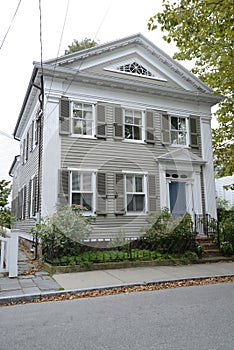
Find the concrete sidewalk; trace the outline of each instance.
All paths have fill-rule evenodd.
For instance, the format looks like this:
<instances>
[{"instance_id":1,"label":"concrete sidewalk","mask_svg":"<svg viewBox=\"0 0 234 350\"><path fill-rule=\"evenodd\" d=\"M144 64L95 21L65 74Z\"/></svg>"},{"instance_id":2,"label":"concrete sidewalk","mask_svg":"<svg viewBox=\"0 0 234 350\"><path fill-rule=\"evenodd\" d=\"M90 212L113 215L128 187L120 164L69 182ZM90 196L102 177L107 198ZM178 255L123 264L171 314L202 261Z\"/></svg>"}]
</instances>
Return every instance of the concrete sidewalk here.
<instances>
[{"instance_id":1,"label":"concrete sidewalk","mask_svg":"<svg viewBox=\"0 0 234 350\"><path fill-rule=\"evenodd\" d=\"M113 287L131 285L136 285L148 283L156 283L170 281L187 280L201 277L234 276L234 261L174 266L156 266L100 270L96 271L78 272L50 275L46 272L41 270L39 272L35 267L32 260L30 260L25 252L19 250L18 266L20 275L16 278L5 277L0 275L0 304L5 304L13 302L20 302L30 300L36 300L50 296L63 294L67 292L75 292L81 290L86 290L98 288Z\"/></svg>"},{"instance_id":2,"label":"concrete sidewalk","mask_svg":"<svg viewBox=\"0 0 234 350\"><path fill-rule=\"evenodd\" d=\"M160 282L171 281L181 279L191 279L201 277L210 277L234 275L234 262L216 262L218 263L171 266L157 266L133 268L113 269L72 273L60 274L53 275L53 279L66 290L71 290L91 288L95 287L114 286L143 283L156 282Z\"/></svg>"}]
</instances>

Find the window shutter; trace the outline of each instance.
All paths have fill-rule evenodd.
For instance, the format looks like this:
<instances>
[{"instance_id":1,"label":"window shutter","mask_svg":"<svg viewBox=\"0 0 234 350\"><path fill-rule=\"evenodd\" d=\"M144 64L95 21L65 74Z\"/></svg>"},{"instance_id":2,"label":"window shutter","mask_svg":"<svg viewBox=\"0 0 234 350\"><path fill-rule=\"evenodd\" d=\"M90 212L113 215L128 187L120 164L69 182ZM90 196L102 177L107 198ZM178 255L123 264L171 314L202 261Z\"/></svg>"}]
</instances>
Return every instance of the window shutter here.
<instances>
[{"instance_id":1,"label":"window shutter","mask_svg":"<svg viewBox=\"0 0 234 350\"><path fill-rule=\"evenodd\" d=\"M60 102L60 106L59 123L59 133L62 135L69 135L70 131L70 103L68 99L66 98L61 98Z\"/></svg>"},{"instance_id":2,"label":"window shutter","mask_svg":"<svg viewBox=\"0 0 234 350\"><path fill-rule=\"evenodd\" d=\"M104 104L98 103L96 108L97 120L97 126L96 137L105 139L106 137L106 107Z\"/></svg>"},{"instance_id":3,"label":"window shutter","mask_svg":"<svg viewBox=\"0 0 234 350\"><path fill-rule=\"evenodd\" d=\"M30 178L28 189L28 218L30 218L31 214L31 193L32 185L32 181Z\"/></svg>"},{"instance_id":4,"label":"window shutter","mask_svg":"<svg viewBox=\"0 0 234 350\"><path fill-rule=\"evenodd\" d=\"M29 141L29 149L31 153L33 150L33 146L34 130L34 121L32 121L31 127L29 131L29 136L30 134Z\"/></svg>"},{"instance_id":5,"label":"window shutter","mask_svg":"<svg viewBox=\"0 0 234 350\"><path fill-rule=\"evenodd\" d=\"M115 106L114 109L114 138L121 139L123 139L123 112L121 107L119 106Z\"/></svg>"},{"instance_id":6,"label":"window shutter","mask_svg":"<svg viewBox=\"0 0 234 350\"><path fill-rule=\"evenodd\" d=\"M97 208L96 213L99 215L106 215L107 211L106 201L107 197L107 190L106 177L106 173L97 173Z\"/></svg>"},{"instance_id":7,"label":"window shutter","mask_svg":"<svg viewBox=\"0 0 234 350\"><path fill-rule=\"evenodd\" d=\"M124 186L124 174L120 173L116 173L115 176L115 187L116 191L115 200L115 214L117 215L121 215L125 214L126 210L125 209L125 202L124 193L125 195Z\"/></svg>"},{"instance_id":8,"label":"window shutter","mask_svg":"<svg viewBox=\"0 0 234 350\"><path fill-rule=\"evenodd\" d=\"M155 112L147 110L149 111L146 111L146 142L149 143L155 143L155 139L154 132L155 134L154 125L154 113Z\"/></svg>"},{"instance_id":9,"label":"window shutter","mask_svg":"<svg viewBox=\"0 0 234 350\"><path fill-rule=\"evenodd\" d=\"M29 160L28 159L29 144L29 133L28 131L26 138L26 143L25 148L26 146L25 153L25 161Z\"/></svg>"},{"instance_id":10,"label":"window shutter","mask_svg":"<svg viewBox=\"0 0 234 350\"><path fill-rule=\"evenodd\" d=\"M156 210L156 176L152 174L149 174L148 177L148 199L149 197L148 204L149 212L155 212Z\"/></svg>"},{"instance_id":11,"label":"window shutter","mask_svg":"<svg viewBox=\"0 0 234 350\"><path fill-rule=\"evenodd\" d=\"M24 138L23 142L22 151L22 166L25 162L25 147L26 141Z\"/></svg>"},{"instance_id":12,"label":"window shutter","mask_svg":"<svg viewBox=\"0 0 234 350\"><path fill-rule=\"evenodd\" d=\"M69 205L69 171L67 170L62 170L59 170L59 183L58 200L60 205L63 206Z\"/></svg>"},{"instance_id":13,"label":"window shutter","mask_svg":"<svg viewBox=\"0 0 234 350\"><path fill-rule=\"evenodd\" d=\"M169 144L171 143L170 136L170 125L169 116L166 114L162 114L162 143L165 144Z\"/></svg>"},{"instance_id":14,"label":"window shutter","mask_svg":"<svg viewBox=\"0 0 234 350\"><path fill-rule=\"evenodd\" d=\"M25 185L23 188L23 219L27 218L26 217L26 207L27 199L26 201L27 189Z\"/></svg>"},{"instance_id":15,"label":"window shutter","mask_svg":"<svg viewBox=\"0 0 234 350\"><path fill-rule=\"evenodd\" d=\"M191 117L189 118L190 130L190 146L193 148L199 148L198 137L198 123L199 121L197 117Z\"/></svg>"},{"instance_id":16,"label":"window shutter","mask_svg":"<svg viewBox=\"0 0 234 350\"><path fill-rule=\"evenodd\" d=\"M32 216L35 216L37 211L37 176L34 176L33 180L32 181L33 185L32 194Z\"/></svg>"},{"instance_id":17,"label":"window shutter","mask_svg":"<svg viewBox=\"0 0 234 350\"><path fill-rule=\"evenodd\" d=\"M36 144L37 146L39 137L38 133L39 131L38 122L36 119L34 123L35 123L34 138L35 136L35 146Z\"/></svg>"}]
</instances>

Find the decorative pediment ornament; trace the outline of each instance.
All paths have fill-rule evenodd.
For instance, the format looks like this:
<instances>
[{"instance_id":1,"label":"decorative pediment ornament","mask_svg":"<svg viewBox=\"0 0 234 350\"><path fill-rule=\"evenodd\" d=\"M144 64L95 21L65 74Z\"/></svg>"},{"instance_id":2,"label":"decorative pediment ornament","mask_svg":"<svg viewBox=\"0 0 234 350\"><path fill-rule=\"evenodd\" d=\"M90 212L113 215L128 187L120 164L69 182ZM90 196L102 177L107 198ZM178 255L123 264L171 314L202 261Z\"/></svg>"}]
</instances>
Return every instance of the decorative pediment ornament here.
<instances>
[{"instance_id":1,"label":"decorative pediment ornament","mask_svg":"<svg viewBox=\"0 0 234 350\"><path fill-rule=\"evenodd\" d=\"M151 78L154 79L163 81L167 81L164 77L157 72L148 68L142 63L140 63L138 59L134 58L131 58L133 59L127 61L121 62L105 68L105 70L108 70L128 74Z\"/></svg>"},{"instance_id":2,"label":"decorative pediment ornament","mask_svg":"<svg viewBox=\"0 0 234 350\"><path fill-rule=\"evenodd\" d=\"M140 75L149 76L154 76L148 69L144 67L140 64L135 61L133 61L133 62L119 66L118 68L117 66L117 70L124 72Z\"/></svg>"}]
</instances>

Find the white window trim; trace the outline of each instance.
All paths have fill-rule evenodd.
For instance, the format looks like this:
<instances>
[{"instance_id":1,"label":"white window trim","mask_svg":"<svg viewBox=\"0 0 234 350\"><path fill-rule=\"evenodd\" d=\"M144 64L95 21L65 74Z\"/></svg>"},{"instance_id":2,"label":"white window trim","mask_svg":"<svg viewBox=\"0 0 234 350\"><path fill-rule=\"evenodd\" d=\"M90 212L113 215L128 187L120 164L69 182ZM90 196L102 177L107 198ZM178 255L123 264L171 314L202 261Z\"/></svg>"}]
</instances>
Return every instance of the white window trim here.
<instances>
[{"instance_id":1,"label":"white window trim","mask_svg":"<svg viewBox=\"0 0 234 350\"><path fill-rule=\"evenodd\" d=\"M73 99L71 100L70 101L70 113L69 128L71 133L71 137L81 138L96 139L95 134L96 136L96 132L95 132L97 125L96 105L95 103L81 100ZM73 109L74 103L88 104L92 105L92 117L93 115L92 122L92 127L91 131L92 131L91 135L89 135L77 134L73 132Z\"/></svg>"},{"instance_id":2,"label":"white window trim","mask_svg":"<svg viewBox=\"0 0 234 350\"><path fill-rule=\"evenodd\" d=\"M83 173L87 173L91 174L91 188L93 190L89 192L93 194L92 207L92 211L85 211L81 214L84 216L95 216L96 210L96 196L97 198L96 189L97 171L93 169L68 168L69 174L69 201L70 207L72 204L72 192L73 194L72 187L72 173L74 172Z\"/></svg>"},{"instance_id":3,"label":"white window trim","mask_svg":"<svg viewBox=\"0 0 234 350\"><path fill-rule=\"evenodd\" d=\"M179 147L179 148L183 147L184 148L191 148L189 147L190 143L190 132L189 117L184 115L176 114L171 113L170 115L169 113L169 124L170 130L169 128L170 136L172 131L171 124L171 117L182 118L186 119L185 120L186 131L186 143L184 144L175 144L171 142L170 146L177 148Z\"/></svg>"},{"instance_id":4,"label":"white window trim","mask_svg":"<svg viewBox=\"0 0 234 350\"><path fill-rule=\"evenodd\" d=\"M124 131L123 129L124 134L123 141L126 142L141 143L145 144L146 136L146 129L145 124L146 126L146 120L145 122L146 115L145 110L143 110L140 108L133 108L128 106L124 106L123 109L123 125ZM135 111L137 112L141 112L142 123L141 126L141 137L142 135L141 139L137 140L133 139L129 139L125 138L125 111L127 110Z\"/></svg>"},{"instance_id":5,"label":"white window trim","mask_svg":"<svg viewBox=\"0 0 234 350\"><path fill-rule=\"evenodd\" d=\"M122 172L125 176L124 177L124 196L125 212L126 212L125 216L144 216L147 214L148 210L148 182L147 180L148 176L148 172L134 171L122 170ZM140 193L144 193L145 197L145 206L144 211L140 212L131 211L127 211L127 186L126 175L139 175L143 176L143 187L144 191Z\"/></svg>"}]
</instances>

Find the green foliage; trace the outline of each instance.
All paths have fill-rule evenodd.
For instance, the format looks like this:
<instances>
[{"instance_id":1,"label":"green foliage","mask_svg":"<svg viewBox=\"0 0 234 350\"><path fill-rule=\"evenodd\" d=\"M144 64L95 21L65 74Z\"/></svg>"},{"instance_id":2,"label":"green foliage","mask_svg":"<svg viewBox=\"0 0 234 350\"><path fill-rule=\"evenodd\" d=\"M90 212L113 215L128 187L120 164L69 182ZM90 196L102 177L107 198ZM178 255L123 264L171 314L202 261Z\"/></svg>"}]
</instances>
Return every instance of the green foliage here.
<instances>
[{"instance_id":1,"label":"green foliage","mask_svg":"<svg viewBox=\"0 0 234 350\"><path fill-rule=\"evenodd\" d=\"M222 242L220 246L220 250L223 256L232 256L234 252L234 250L232 244L229 242Z\"/></svg>"},{"instance_id":2,"label":"green foliage","mask_svg":"<svg viewBox=\"0 0 234 350\"><path fill-rule=\"evenodd\" d=\"M114 262L135 261L143 261L154 260L160 262L167 260L169 260L175 263L179 261L182 263L187 263L197 261L198 257L197 257L196 253L189 251L182 255L171 255L167 253L161 253L156 251L152 251L148 249L132 249L131 253L130 255L129 250L91 250L74 255L70 255L58 257L54 259L54 265L59 266L64 266L68 265L72 266L76 265L83 266L90 266L95 263L110 263Z\"/></svg>"},{"instance_id":3,"label":"green foliage","mask_svg":"<svg viewBox=\"0 0 234 350\"><path fill-rule=\"evenodd\" d=\"M221 251L227 249L228 243L232 246L232 250L234 251L234 228L233 224L234 220L234 209L226 210L222 208L221 207L218 211L219 221L219 235L220 235L219 239L221 243L220 247Z\"/></svg>"},{"instance_id":4,"label":"green foliage","mask_svg":"<svg viewBox=\"0 0 234 350\"><path fill-rule=\"evenodd\" d=\"M0 229L3 230L3 227L11 228L11 212L9 208L7 207L8 203L8 199L11 192L11 190L10 181L2 180L0 180Z\"/></svg>"},{"instance_id":5,"label":"green foliage","mask_svg":"<svg viewBox=\"0 0 234 350\"><path fill-rule=\"evenodd\" d=\"M187 213L181 217L174 217L170 214L168 209L164 208L161 212L149 217L148 220L151 224L151 226L148 230L146 234L146 239L154 246L156 250L163 252L172 253L183 253L187 250L196 250L196 245L194 244L192 228L192 221L191 216Z\"/></svg>"},{"instance_id":6,"label":"green foliage","mask_svg":"<svg viewBox=\"0 0 234 350\"><path fill-rule=\"evenodd\" d=\"M234 145L233 141L234 127L233 119L234 103L234 57L233 53L234 31L234 5L233 0L178 0L176 3L169 0L163 0L163 12L157 13L149 19L148 26L149 30L153 30L160 26L162 31L167 33L162 37L169 43L174 40L179 50L173 57L179 60L195 60L195 65L193 71L202 80L215 90L215 94L221 94L227 98L221 102L215 115L219 123L218 129L213 130L213 142L215 158L215 164L221 171L220 176L231 175L234 171Z\"/></svg>"},{"instance_id":7,"label":"green foliage","mask_svg":"<svg viewBox=\"0 0 234 350\"><path fill-rule=\"evenodd\" d=\"M88 239L91 233L91 223L94 219L91 217L87 217L83 215L83 208L77 205L73 205L71 208L70 206L64 207L58 207L56 212L50 217L42 219L40 224L36 224L31 230L34 235L37 234L41 241L43 255L46 260L49 260L54 257L59 256L76 254L80 250L82 249L82 243L84 239Z\"/></svg>"},{"instance_id":8,"label":"green foliage","mask_svg":"<svg viewBox=\"0 0 234 350\"><path fill-rule=\"evenodd\" d=\"M96 46L98 43L93 40L86 38L80 41L74 39L71 45L68 45L68 49L65 50L65 55L78 51L89 48Z\"/></svg>"}]
</instances>

